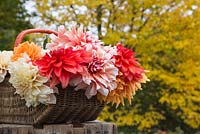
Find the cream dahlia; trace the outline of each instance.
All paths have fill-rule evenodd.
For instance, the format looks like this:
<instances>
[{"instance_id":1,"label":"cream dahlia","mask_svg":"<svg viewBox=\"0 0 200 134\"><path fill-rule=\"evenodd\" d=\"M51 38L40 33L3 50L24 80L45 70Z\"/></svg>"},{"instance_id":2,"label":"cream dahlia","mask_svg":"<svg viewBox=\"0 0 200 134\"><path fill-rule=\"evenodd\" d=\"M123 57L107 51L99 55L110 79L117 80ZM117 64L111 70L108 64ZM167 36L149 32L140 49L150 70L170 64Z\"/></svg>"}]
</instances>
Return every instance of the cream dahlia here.
<instances>
[{"instance_id":1,"label":"cream dahlia","mask_svg":"<svg viewBox=\"0 0 200 134\"><path fill-rule=\"evenodd\" d=\"M36 106L40 103L47 104L56 104L56 99L53 93L53 89L44 84L49 80L45 77L41 76L38 72L38 68L35 66L33 66L31 62L27 63L27 59L23 58L19 58L17 61L10 63L10 64L8 68L10 75L10 79L9 81L13 86L16 90L16 92L15 93L20 95L26 102L26 106L30 107L31 106Z\"/></svg>"},{"instance_id":2,"label":"cream dahlia","mask_svg":"<svg viewBox=\"0 0 200 134\"><path fill-rule=\"evenodd\" d=\"M0 81L1 83L4 79L7 73L7 69L8 65L9 64L11 60L11 55L12 57L13 53L12 51L0 51Z\"/></svg>"}]
</instances>

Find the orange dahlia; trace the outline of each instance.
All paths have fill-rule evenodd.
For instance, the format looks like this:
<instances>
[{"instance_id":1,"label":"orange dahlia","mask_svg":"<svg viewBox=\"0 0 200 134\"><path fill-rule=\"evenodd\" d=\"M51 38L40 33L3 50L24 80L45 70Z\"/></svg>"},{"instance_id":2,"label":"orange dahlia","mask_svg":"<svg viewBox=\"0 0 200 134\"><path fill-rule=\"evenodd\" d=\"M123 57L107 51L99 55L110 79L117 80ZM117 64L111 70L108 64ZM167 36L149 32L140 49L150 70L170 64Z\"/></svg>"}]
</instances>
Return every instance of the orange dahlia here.
<instances>
[{"instance_id":1,"label":"orange dahlia","mask_svg":"<svg viewBox=\"0 0 200 134\"><path fill-rule=\"evenodd\" d=\"M22 57L25 52L28 56L29 56L32 61L33 59L33 61L38 59L42 57L41 51L42 49L41 47L36 45L37 44L31 43L30 43L27 41L14 48L14 53L12 57L12 61L14 61L18 60L18 58Z\"/></svg>"},{"instance_id":2,"label":"orange dahlia","mask_svg":"<svg viewBox=\"0 0 200 134\"><path fill-rule=\"evenodd\" d=\"M108 96L104 96L98 93L97 97L101 102L103 101L108 103L112 103L113 106L115 103L117 108L119 105L120 104L124 105L124 101L126 98L131 105L131 101L137 90L142 89L141 87L141 83L144 83L149 80L147 78L144 73L143 76L143 78L139 81L137 82L133 81L129 82L125 82L123 76L121 72L119 76L118 74L116 81L117 85L117 88L116 89L109 92Z\"/></svg>"}]
</instances>

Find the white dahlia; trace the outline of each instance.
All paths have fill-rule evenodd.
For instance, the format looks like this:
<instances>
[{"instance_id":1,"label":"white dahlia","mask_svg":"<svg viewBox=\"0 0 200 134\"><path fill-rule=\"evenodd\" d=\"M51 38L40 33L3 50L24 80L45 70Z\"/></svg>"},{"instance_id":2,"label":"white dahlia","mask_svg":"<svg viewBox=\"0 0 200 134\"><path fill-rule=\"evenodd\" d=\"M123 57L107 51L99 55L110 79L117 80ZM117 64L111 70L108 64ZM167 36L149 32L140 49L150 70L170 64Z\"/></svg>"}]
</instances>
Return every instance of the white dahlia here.
<instances>
[{"instance_id":1,"label":"white dahlia","mask_svg":"<svg viewBox=\"0 0 200 134\"><path fill-rule=\"evenodd\" d=\"M54 93L53 89L45 85L44 85L48 80L47 78L42 76L38 73L38 69L37 66L33 66L31 62L29 63L25 62L28 60L24 58L21 58L16 61L11 63L8 68L10 75L10 79L9 81L13 86L16 90L16 94L19 94L26 102L26 106L30 107L31 106L36 106L40 103L45 104L54 104L56 103L56 99L53 93Z\"/></svg>"},{"instance_id":2,"label":"white dahlia","mask_svg":"<svg viewBox=\"0 0 200 134\"><path fill-rule=\"evenodd\" d=\"M7 68L10 61L11 57L13 54L13 52L11 51L0 51L0 82L4 82L3 81L7 73Z\"/></svg>"}]
</instances>

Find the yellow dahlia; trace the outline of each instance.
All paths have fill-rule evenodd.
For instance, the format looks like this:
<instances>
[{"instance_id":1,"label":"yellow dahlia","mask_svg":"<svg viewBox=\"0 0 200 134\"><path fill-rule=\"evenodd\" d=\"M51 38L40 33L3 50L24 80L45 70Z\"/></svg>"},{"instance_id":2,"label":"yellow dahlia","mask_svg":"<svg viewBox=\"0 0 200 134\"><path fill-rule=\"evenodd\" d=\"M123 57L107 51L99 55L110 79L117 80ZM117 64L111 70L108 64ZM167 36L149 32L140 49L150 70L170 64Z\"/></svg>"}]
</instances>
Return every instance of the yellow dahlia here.
<instances>
[{"instance_id":1,"label":"yellow dahlia","mask_svg":"<svg viewBox=\"0 0 200 134\"><path fill-rule=\"evenodd\" d=\"M12 51L3 51L1 52L0 50L0 81L1 83L4 79L7 73L7 68L10 61L10 59L13 53Z\"/></svg>"},{"instance_id":2,"label":"yellow dahlia","mask_svg":"<svg viewBox=\"0 0 200 134\"><path fill-rule=\"evenodd\" d=\"M18 58L22 57L25 52L28 56L29 56L32 61L35 60L36 60L42 57L42 51L41 53L42 48L33 43L30 43L27 41L14 48L14 53L12 57L12 61L14 61L18 60Z\"/></svg>"},{"instance_id":3,"label":"yellow dahlia","mask_svg":"<svg viewBox=\"0 0 200 134\"><path fill-rule=\"evenodd\" d=\"M100 94L97 95L98 100L107 102L108 103L112 103L113 106L115 103L117 108L119 104L120 104L124 105L124 101L126 98L131 105L131 99L132 101L133 97L138 89L141 89L141 83L147 83L145 82L149 80L147 78L144 73L143 75L142 73L143 78L139 81L137 82L133 81L129 82L125 82L123 76L121 72L119 76L118 74L116 81L117 85L117 88L116 89L109 92L108 96L104 96Z\"/></svg>"},{"instance_id":4,"label":"yellow dahlia","mask_svg":"<svg viewBox=\"0 0 200 134\"><path fill-rule=\"evenodd\" d=\"M16 92L15 93L20 95L26 102L26 106L30 107L31 106L36 106L40 103L47 104L56 104L56 99L53 93L53 89L52 89L44 84L49 80L47 78L42 76L38 73L38 69L37 67L32 65L32 63L26 63L27 59L23 58L20 58L16 61L11 63L8 68L10 75L10 79L9 81L13 86L16 90Z\"/></svg>"}]
</instances>

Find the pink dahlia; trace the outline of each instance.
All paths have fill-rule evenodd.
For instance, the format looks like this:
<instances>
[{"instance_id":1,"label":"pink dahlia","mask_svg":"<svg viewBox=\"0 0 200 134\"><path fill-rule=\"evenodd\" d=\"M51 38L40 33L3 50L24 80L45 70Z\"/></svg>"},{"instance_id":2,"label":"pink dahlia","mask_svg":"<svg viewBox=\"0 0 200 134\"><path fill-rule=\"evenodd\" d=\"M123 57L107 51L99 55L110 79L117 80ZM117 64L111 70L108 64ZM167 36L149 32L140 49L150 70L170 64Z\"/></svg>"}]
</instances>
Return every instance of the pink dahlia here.
<instances>
[{"instance_id":1,"label":"pink dahlia","mask_svg":"<svg viewBox=\"0 0 200 134\"><path fill-rule=\"evenodd\" d=\"M142 69L137 61L137 60L138 59L134 58L134 54L135 54L133 51L126 48L121 45L123 44L118 44L117 47L117 55L114 55L113 57L115 60L115 65L119 70L119 71L123 73L124 77L124 80L127 81L133 81L133 80L137 82L138 81L143 78L142 74L145 72L144 69Z\"/></svg>"},{"instance_id":2,"label":"pink dahlia","mask_svg":"<svg viewBox=\"0 0 200 134\"><path fill-rule=\"evenodd\" d=\"M97 92L101 93L102 95L107 96L110 91L115 89L117 87L116 82L116 76L118 75L118 71L117 67L115 67L114 63L114 59L110 59L112 58L112 54L117 52L116 51L115 48L112 48L108 46L106 47L102 46L98 48L97 51L93 51L93 61L89 63L86 70L81 73L81 77L77 77L73 79L72 79L70 84L74 86L78 86L74 89L78 90L81 89L86 89L85 95L89 98L97 94Z\"/></svg>"},{"instance_id":3,"label":"pink dahlia","mask_svg":"<svg viewBox=\"0 0 200 134\"><path fill-rule=\"evenodd\" d=\"M86 64L92 61L91 54L89 53L85 53L85 51L81 50L72 50L72 48L69 48L65 49L61 48L61 49L50 51L50 52L45 54L41 59L36 61L35 63L38 67L41 74L47 76L50 80L51 87L53 87L58 84L61 83L62 87L63 88L67 87L70 79L72 76L82 72L86 69L83 68L86 68Z\"/></svg>"},{"instance_id":4,"label":"pink dahlia","mask_svg":"<svg viewBox=\"0 0 200 134\"><path fill-rule=\"evenodd\" d=\"M92 34L91 34L87 32L81 27L77 29L74 27L73 27L68 31L66 30L64 26L60 26L58 30L58 36L53 35L51 36L52 42L53 43L48 44L48 47L51 49L64 48L73 47L75 49L79 49L83 48L87 50L91 50L98 45L99 45L103 44L98 40L93 37Z\"/></svg>"}]
</instances>

